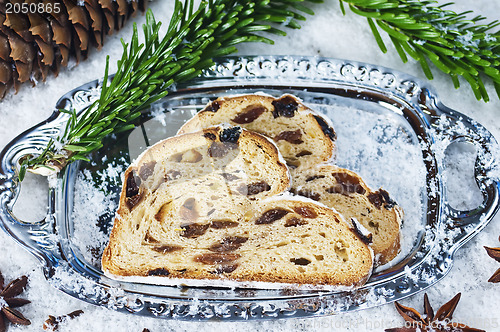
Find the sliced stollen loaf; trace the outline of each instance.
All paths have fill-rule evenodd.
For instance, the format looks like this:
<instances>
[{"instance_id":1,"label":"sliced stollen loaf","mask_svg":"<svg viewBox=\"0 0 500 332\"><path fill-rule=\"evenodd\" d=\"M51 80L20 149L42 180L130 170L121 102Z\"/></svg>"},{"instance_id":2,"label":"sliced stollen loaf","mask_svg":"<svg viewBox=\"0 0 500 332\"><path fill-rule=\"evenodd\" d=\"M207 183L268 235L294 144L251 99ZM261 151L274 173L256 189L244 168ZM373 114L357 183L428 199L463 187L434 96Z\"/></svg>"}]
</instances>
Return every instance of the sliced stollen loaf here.
<instances>
[{"instance_id":1,"label":"sliced stollen loaf","mask_svg":"<svg viewBox=\"0 0 500 332\"><path fill-rule=\"evenodd\" d=\"M152 253L157 246L145 247L145 243L156 243L154 239L164 232L170 232L185 241L206 231L209 221L218 220L224 225L224 220L234 209L245 211L250 208L250 202L273 196L287 190L290 183L288 170L274 143L263 136L240 128L228 128L214 127L198 132L169 138L154 145L147 150L126 171L118 208L109 244L105 250L102 260L103 269L113 274L137 274L140 270L133 266L134 262L147 266L146 256L141 259L141 254ZM165 220L172 220L177 222L174 228L165 226ZM163 251L170 251L175 249L164 247Z\"/></svg>"},{"instance_id":2,"label":"sliced stollen loaf","mask_svg":"<svg viewBox=\"0 0 500 332\"><path fill-rule=\"evenodd\" d=\"M400 252L400 226L404 211L393 201L385 190L372 191L355 172L332 165L319 165L308 169L303 168L292 170L293 185L291 191L298 195L307 197L333 208L341 214L348 220L352 218L356 220L372 234L372 247L374 251L376 264L382 265L390 261Z\"/></svg>"},{"instance_id":3,"label":"sliced stollen loaf","mask_svg":"<svg viewBox=\"0 0 500 332\"><path fill-rule=\"evenodd\" d=\"M363 236L349 227L336 212L309 199L283 195L289 185L289 173L274 144L264 136L238 128L226 128L214 127L198 132L173 137L154 145L127 169L119 205L109 243L102 257L102 270L112 278L160 284L281 288L289 286L324 289L358 286L366 282L371 272L374 257Z\"/></svg>"},{"instance_id":4,"label":"sliced stollen loaf","mask_svg":"<svg viewBox=\"0 0 500 332\"><path fill-rule=\"evenodd\" d=\"M210 103L201 111L180 128L179 134L196 131L204 128L223 123L227 123L234 126L240 126L267 136L276 142L284 158L289 166L311 165L328 161L334 157L335 151L335 133L328 120L308 108L292 95L284 95L280 98L264 95L242 95L231 97L221 97Z\"/></svg>"}]
</instances>

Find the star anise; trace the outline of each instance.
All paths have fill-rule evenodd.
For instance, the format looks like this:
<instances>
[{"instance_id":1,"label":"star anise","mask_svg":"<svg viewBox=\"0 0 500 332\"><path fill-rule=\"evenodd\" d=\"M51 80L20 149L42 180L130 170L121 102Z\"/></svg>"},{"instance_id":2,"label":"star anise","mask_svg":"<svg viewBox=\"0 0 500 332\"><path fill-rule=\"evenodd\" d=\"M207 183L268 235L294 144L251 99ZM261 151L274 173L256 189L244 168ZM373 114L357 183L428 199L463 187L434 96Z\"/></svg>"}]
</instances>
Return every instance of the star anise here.
<instances>
[{"instance_id":1,"label":"star anise","mask_svg":"<svg viewBox=\"0 0 500 332\"><path fill-rule=\"evenodd\" d=\"M494 259L498 262L500 262L500 248L496 248L484 247L486 250L489 256ZM487 282L498 283L500 282L500 267L491 277ZM500 238L499 236L499 240L500 242Z\"/></svg>"},{"instance_id":2,"label":"star anise","mask_svg":"<svg viewBox=\"0 0 500 332\"><path fill-rule=\"evenodd\" d=\"M450 321L461 296L459 292L454 298L440 307L436 314L430 304L427 294L424 295L424 315L422 315L412 308L406 307L395 301L396 308L405 321L405 327L386 329L385 332L414 332L418 331L427 332L484 332L486 331L469 327L463 324Z\"/></svg>"},{"instance_id":3,"label":"star anise","mask_svg":"<svg viewBox=\"0 0 500 332\"><path fill-rule=\"evenodd\" d=\"M85 312L82 310L77 310L65 315L59 316L55 316L49 315L49 318L44 322L43 327L44 330L53 331L57 331L60 323L64 322L69 319L73 319L83 314Z\"/></svg>"},{"instance_id":4,"label":"star anise","mask_svg":"<svg viewBox=\"0 0 500 332\"><path fill-rule=\"evenodd\" d=\"M30 301L25 299L15 298L24 291L28 281L28 277L23 276L13 281L4 287L4 279L0 271L0 332L5 332L7 321L17 324L25 325L29 325L32 323L27 319L18 311L13 308L24 306L23 305L30 303Z\"/></svg>"}]
</instances>

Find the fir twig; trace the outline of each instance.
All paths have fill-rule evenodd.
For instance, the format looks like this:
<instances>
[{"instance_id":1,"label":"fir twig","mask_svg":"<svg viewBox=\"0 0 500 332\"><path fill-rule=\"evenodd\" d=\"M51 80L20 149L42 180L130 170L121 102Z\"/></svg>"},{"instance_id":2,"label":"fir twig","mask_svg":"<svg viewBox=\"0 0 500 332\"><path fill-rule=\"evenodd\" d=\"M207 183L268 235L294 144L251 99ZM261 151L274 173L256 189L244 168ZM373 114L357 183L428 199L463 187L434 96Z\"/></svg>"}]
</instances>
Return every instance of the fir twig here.
<instances>
[{"instance_id":1,"label":"fir twig","mask_svg":"<svg viewBox=\"0 0 500 332\"><path fill-rule=\"evenodd\" d=\"M19 176L21 182L27 169L43 174L58 172L68 164L76 160L87 160L86 156L91 152L101 148L103 138L109 134L122 132L134 128L134 122L151 104L167 95L169 86L192 79L214 64L213 58L230 54L237 51L234 45L245 42L255 42L274 43L268 38L257 33L264 32L276 35L287 35L284 31L270 25L269 23L281 23L283 27L300 28L296 20L306 20L300 13L313 14L304 2L317 3L322 0L212 0L202 1L198 8L194 10L194 0L177 1L165 36L159 37L160 22L156 22L150 9L146 14L146 23L143 27L145 41L140 45L137 25L133 25L133 33L130 43L122 42L124 50L122 57L118 62L118 69L112 81L108 84L109 57L107 58L104 78L100 98L81 114L76 114L75 110L65 111L71 115L62 134L54 140L50 141L46 149L37 156L29 156L21 161Z\"/></svg>"},{"instance_id":2,"label":"fir twig","mask_svg":"<svg viewBox=\"0 0 500 332\"><path fill-rule=\"evenodd\" d=\"M486 17L478 16L469 19L471 12L456 13L445 8L452 3L440 5L434 0L340 0L341 10L345 15L345 7L349 7L355 14L366 17L376 41L383 53L387 53L387 48L380 35L379 30L385 32L389 37L400 57L405 64L408 60L407 55L419 62L427 78L432 80L433 76L429 65L430 63L443 72L450 75L455 88L461 86L457 77L462 76L469 84L478 100L490 101L481 77L487 77L492 80L499 98L500 94L500 32L493 30L500 24L497 20L487 24L480 24Z\"/></svg>"}]
</instances>

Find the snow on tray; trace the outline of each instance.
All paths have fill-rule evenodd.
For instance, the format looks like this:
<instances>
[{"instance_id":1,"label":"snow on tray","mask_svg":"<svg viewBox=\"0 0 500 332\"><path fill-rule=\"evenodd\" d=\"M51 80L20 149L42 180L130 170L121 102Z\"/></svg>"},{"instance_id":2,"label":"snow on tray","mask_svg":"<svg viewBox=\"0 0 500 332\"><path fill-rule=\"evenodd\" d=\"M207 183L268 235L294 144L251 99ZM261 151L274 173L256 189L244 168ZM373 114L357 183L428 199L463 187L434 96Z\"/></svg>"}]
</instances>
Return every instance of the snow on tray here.
<instances>
[{"instance_id":1,"label":"snow on tray","mask_svg":"<svg viewBox=\"0 0 500 332\"><path fill-rule=\"evenodd\" d=\"M108 163L106 168L97 172L97 176L93 176L87 168L78 174L74 190L74 203L72 217L74 224L74 231L72 239L73 244L78 248L88 262L96 266L100 266L100 258L105 247L109 239L109 226L101 219L114 215L115 211L118 207L116 202L118 197L117 193L109 190L109 186L121 186L121 176L126 168L124 159L117 163L116 162ZM103 163L107 161L105 156Z\"/></svg>"}]
</instances>

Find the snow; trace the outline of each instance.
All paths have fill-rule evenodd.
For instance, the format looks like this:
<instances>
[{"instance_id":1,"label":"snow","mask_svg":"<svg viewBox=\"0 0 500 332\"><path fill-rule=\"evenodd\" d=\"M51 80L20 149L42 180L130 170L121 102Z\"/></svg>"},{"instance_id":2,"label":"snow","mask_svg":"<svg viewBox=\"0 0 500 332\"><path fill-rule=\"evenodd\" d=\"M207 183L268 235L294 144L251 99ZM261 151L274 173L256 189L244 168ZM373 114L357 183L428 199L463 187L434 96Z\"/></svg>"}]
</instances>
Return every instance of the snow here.
<instances>
[{"instance_id":1,"label":"snow","mask_svg":"<svg viewBox=\"0 0 500 332\"><path fill-rule=\"evenodd\" d=\"M489 42L496 41L497 39L498 38L488 33L486 33L484 39L484 41Z\"/></svg>"},{"instance_id":2,"label":"snow","mask_svg":"<svg viewBox=\"0 0 500 332\"><path fill-rule=\"evenodd\" d=\"M0 311L3 308L7 307L8 305L4 298L2 297L0 297Z\"/></svg>"},{"instance_id":3,"label":"snow","mask_svg":"<svg viewBox=\"0 0 500 332\"><path fill-rule=\"evenodd\" d=\"M33 322L30 326L10 326L9 331L40 331L43 323L49 315L60 316L81 308L85 313L79 317L61 323L59 331L141 331L146 327L153 332L166 330L185 331L199 330L208 331L257 330L266 331L368 331L381 331L386 328L403 326L404 322L392 304L345 314L307 319L274 320L230 323L212 321L208 322L185 322L156 319L121 313L88 304L71 297L53 288L50 284L73 277L58 269L49 283L45 278L40 264L32 255L21 249L5 232L0 232L0 269L7 283L25 273L29 278L29 286L20 296L33 302L19 309ZM388 54L381 54L364 19L347 12L343 17L336 2L313 5L316 15L301 23L303 29L289 32L287 37L275 37L276 45L251 44L240 47L241 54L286 54L315 55L342 58L374 63L406 72L426 80L417 63L411 59L404 65L388 41ZM498 329L500 299L497 285L486 282L500 265L486 254L483 246L499 246L500 216L496 216L486 228L456 253L452 271L436 285L426 290L435 309L449 300L458 292L462 292L462 299L454 314L456 321L478 328L494 331ZM131 34L131 24L127 24L121 31L106 39L103 50L91 52L88 60L68 69L63 69L57 78L51 77L33 89L28 84L23 86L17 95L10 95L0 103L0 146L4 146L21 132L42 121L50 115L58 98L70 89L103 76L105 56L110 53L112 59L118 59L121 54L120 36L127 40ZM500 101L496 98L493 86L489 81L485 84L492 100L486 104L477 101L464 81L460 90L455 90L448 77L434 70L435 79L432 83L444 104L468 115L487 127L496 137L500 139ZM371 172L368 166L356 163L356 158L339 150L340 156L346 166L356 168L372 187L383 185L405 209L408 220L417 219L421 209L419 201L415 204L409 198L419 191L407 185L411 175L422 176L419 172L412 172L409 166L389 177L384 176L382 170ZM473 180L462 173L462 168L471 168L471 160L460 157L472 154L467 148L456 148L452 151L437 147L443 158L443 164L448 165L447 186L454 194L453 206L462 209L473 209L482 199L477 194ZM366 158L376 158L379 152L388 159L397 158L410 164L414 157L412 147L394 128L375 121L379 125L354 144L366 150ZM500 18L500 3L485 0L471 1L459 0L453 9L460 11L471 9L493 20ZM46 201L36 196L24 201L20 200L16 205L27 214L26 220L37 220L35 216L29 219L29 214L46 210ZM397 151L371 148L369 142L386 135L401 144ZM150 4L158 20L167 21L173 6L171 2L154 1ZM423 292L401 301L403 305L413 307L423 312ZM82 247L93 234L92 225L81 225L80 238ZM83 182L81 187L104 202L107 198L99 194L99 188L84 187ZM403 230L409 234L410 239L417 236L409 221ZM492 165L489 175L500 178L500 166ZM82 282L76 285L86 292L92 292L92 287ZM409 278L429 279L428 275L409 273ZM338 131L348 119L338 118L335 125ZM88 197L96 204L96 211L103 211L96 198ZM144 17L138 16L135 20L141 25L144 21ZM432 240L436 234L427 231L426 236ZM103 243L104 239L96 235L95 243ZM116 69L116 64L111 60L110 73ZM354 132L347 132L344 137L355 136ZM356 110L343 109L344 115ZM362 125L351 122L355 129ZM374 294L375 302L381 298ZM496 156L500 151L491 151Z\"/></svg>"},{"instance_id":4,"label":"snow","mask_svg":"<svg viewBox=\"0 0 500 332\"><path fill-rule=\"evenodd\" d=\"M480 40L478 39L474 39L474 33L471 31L467 31L467 33L463 35L457 36L457 41L463 44L468 47L472 47L477 48L478 45Z\"/></svg>"},{"instance_id":5,"label":"snow","mask_svg":"<svg viewBox=\"0 0 500 332\"><path fill-rule=\"evenodd\" d=\"M98 225L99 217L108 213L113 215L117 207L115 202L116 194L107 192L105 189L110 180L113 183L121 183L120 179L120 175L123 171L121 167L113 167L108 163L109 173L102 173L96 185L90 180L92 177L89 170L79 174L75 186L74 206L72 219L75 220L73 241L83 254L86 260L98 265L103 250L109 239L109 234L101 231Z\"/></svg>"},{"instance_id":6,"label":"snow","mask_svg":"<svg viewBox=\"0 0 500 332\"><path fill-rule=\"evenodd\" d=\"M152 116L154 120L159 121L162 126L166 126L166 120L165 109L159 105L154 105L153 107L152 105L151 116Z\"/></svg>"}]
</instances>

